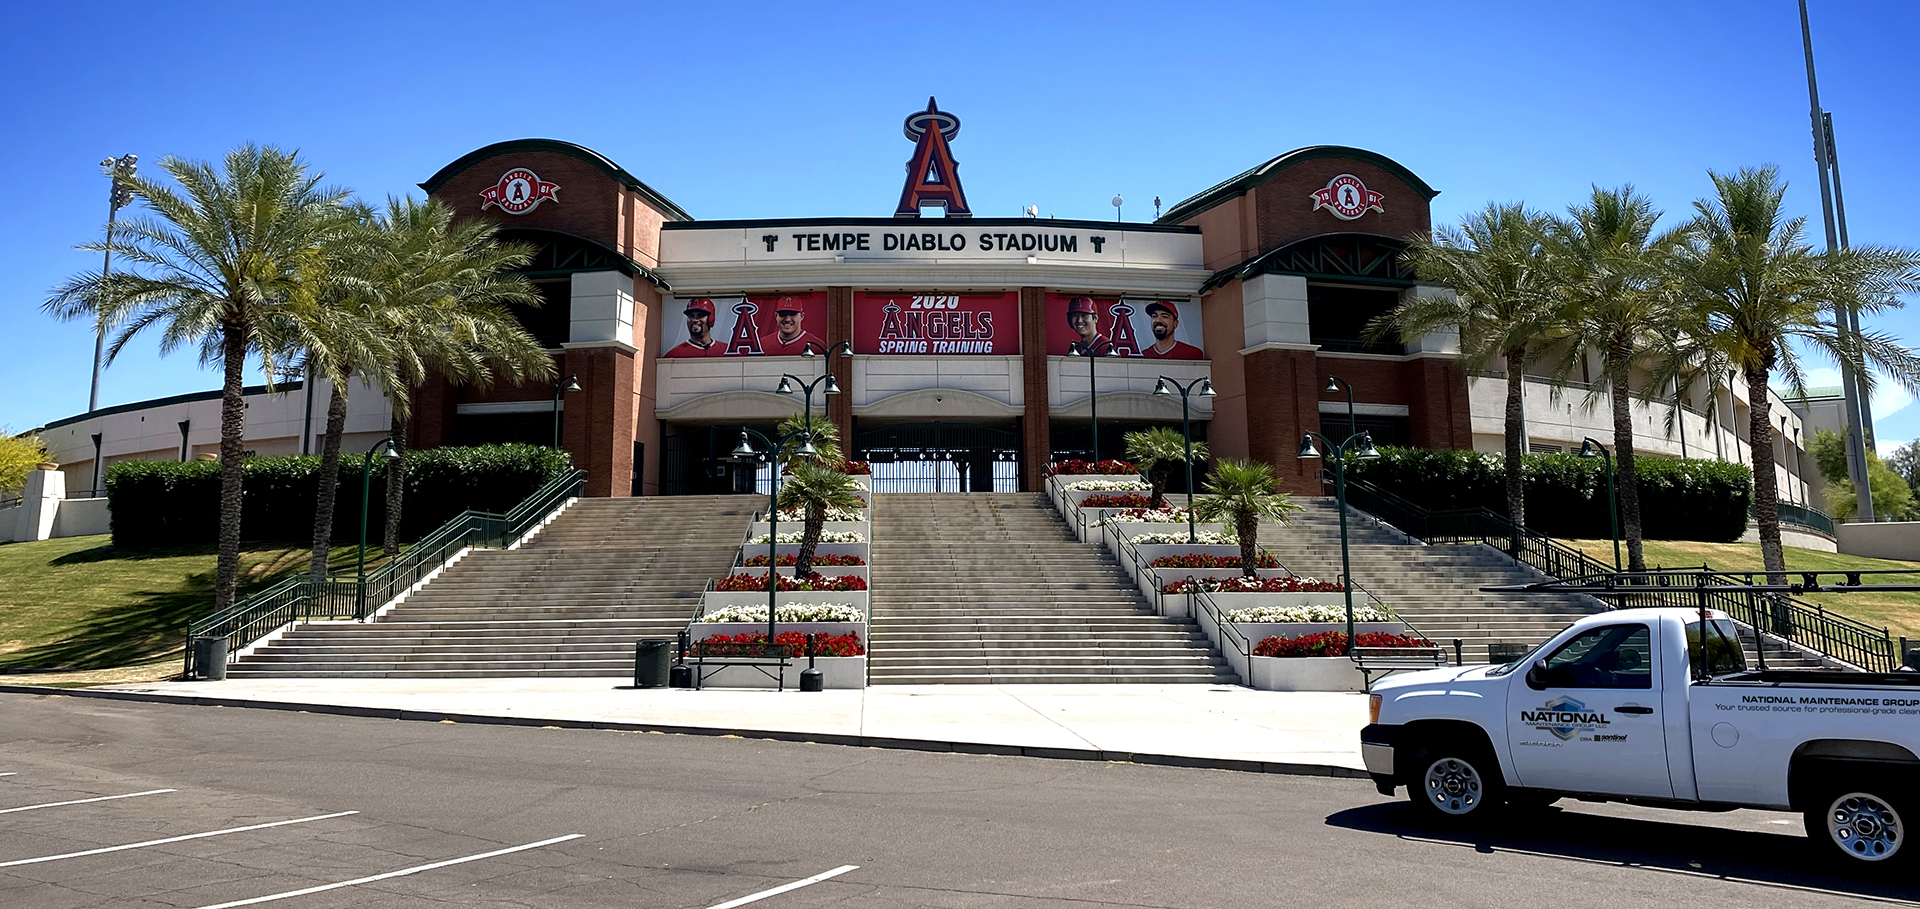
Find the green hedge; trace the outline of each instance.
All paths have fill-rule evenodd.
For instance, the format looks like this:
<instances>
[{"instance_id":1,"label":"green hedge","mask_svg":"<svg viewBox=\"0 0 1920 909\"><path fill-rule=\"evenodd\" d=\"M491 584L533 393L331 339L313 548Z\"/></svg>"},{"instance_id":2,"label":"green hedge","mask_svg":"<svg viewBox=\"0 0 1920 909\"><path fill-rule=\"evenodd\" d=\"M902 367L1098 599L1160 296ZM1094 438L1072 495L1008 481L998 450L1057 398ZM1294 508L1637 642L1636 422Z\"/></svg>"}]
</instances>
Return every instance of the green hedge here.
<instances>
[{"instance_id":1,"label":"green hedge","mask_svg":"<svg viewBox=\"0 0 1920 909\"><path fill-rule=\"evenodd\" d=\"M467 509L505 512L572 465L564 452L532 445L514 444L405 452L406 482L401 539L415 540ZM217 542L219 510L219 462L131 461L112 465L106 475L114 546L138 549ZM315 454L248 458L244 466L242 537L253 541L310 542L321 458ZM333 533L335 542L352 542L358 538L363 456L357 453L341 458ZM385 521L385 461L374 458L368 533L377 540Z\"/></svg>"},{"instance_id":2,"label":"green hedge","mask_svg":"<svg viewBox=\"0 0 1920 909\"><path fill-rule=\"evenodd\" d=\"M1679 459L1643 456L1636 459L1644 538L1726 542L1737 540L1745 531L1751 494L1751 470L1745 465L1706 459ZM1432 510L1484 507L1500 514L1506 514L1504 456L1467 451L1383 447L1381 459L1353 463L1348 474ZM1524 457L1527 523L1533 531L1557 538L1603 539L1610 536L1603 459L1566 454L1531 454Z\"/></svg>"}]
</instances>

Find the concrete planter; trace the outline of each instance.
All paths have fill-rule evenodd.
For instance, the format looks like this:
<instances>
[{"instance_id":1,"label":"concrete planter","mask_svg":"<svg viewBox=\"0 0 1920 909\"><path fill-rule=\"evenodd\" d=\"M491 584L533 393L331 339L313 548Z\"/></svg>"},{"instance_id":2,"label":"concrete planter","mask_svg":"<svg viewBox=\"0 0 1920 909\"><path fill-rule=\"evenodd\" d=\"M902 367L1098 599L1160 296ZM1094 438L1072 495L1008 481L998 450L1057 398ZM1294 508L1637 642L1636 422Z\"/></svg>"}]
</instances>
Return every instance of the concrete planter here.
<instances>
[{"instance_id":1,"label":"concrete planter","mask_svg":"<svg viewBox=\"0 0 1920 909\"><path fill-rule=\"evenodd\" d=\"M1189 527L1186 522L1126 522L1104 525L1096 523L1108 514L1124 509L1092 509L1083 511L1087 516L1087 538L1083 542L1100 544L1114 551L1117 545L1108 536L1123 536L1130 539L1141 535L1159 533L1188 533ZM1223 532L1223 525L1218 523L1198 522L1193 527L1194 533ZM1183 546L1182 553L1195 551L1204 544L1178 544ZM1238 553L1238 546L1229 547L1234 555ZM1207 545L1208 549L1221 547Z\"/></svg>"},{"instance_id":2,"label":"concrete planter","mask_svg":"<svg viewBox=\"0 0 1920 909\"><path fill-rule=\"evenodd\" d=\"M867 657L819 657L814 664L822 672L824 687L828 689L860 689L866 687L867 669ZM774 689L777 682L756 668L747 666L730 666L712 671L702 684L708 688L755 688ZM802 673L807 667L806 657L798 657L783 671L787 690L797 690Z\"/></svg>"},{"instance_id":3,"label":"concrete planter","mask_svg":"<svg viewBox=\"0 0 1920 909\"><path fill-rule=\"evenodd\" d=\"M783 622L775 625L777 635L792 632L831 636L858 634L864 646L868 639L867 622ZM696 622L691 625L692 640L697 642L714 636L764 633L767 626L765 622L749 623L728 622L722 623L710 623Z\"/></svg>"},{"instance_id":4,"label":"concrete planter","mask_svg":"<svg viewBox=\"0 0 1920 909\"><path fill-rule=\"evenodd\" d=\"M870 581L869 566L838 566L816 565L816 573L828 576L857 576ZM737 574L747 573L764 575L766 570L765 566L735 566L730 573ZM792 577L796 569L791 566L776 566L776 572L783 576ZM765 553L757 553L753 555L760 555Z\"/></svg>"},{"instance_id":5,"label":"concrete planter","mask_svg":"<svg viewBox=\"0 0 1920 909\"><path fill-rule=\"evenodd\" d=\"M1252 688L1273 691L1324 691L1357 692L1365 690L1365 678L1352 660L1344 656L1338 657L1281 658L1250 657L1250 680Z\"/></svg>"},{"instance_id":6,"label":"concrete planter","mask_svg":"<svg viewBox=\"0 0 1920 909\"><path fill-rule=\"evenodd\" d=\"M1238 577L1242 572L1236 568L1221 569L1147 568L1136 579L1138 587L1149 599L1153 599L1164 585L1192 578L1198 580ZM1257 575L1262 578L1285 577L1288 573L1283 569L1256 569ZM1167 598L1184 598L1184 594L1168 594Z\"/></svg>"},{"instance_id":7,"label":"concrete planter","mask_svg":"<svg viewBox=\"0 0 1920 909\"><path fill-rule=\"evenodd\" d=\"M807 603L844 604L856 607L864 614L868 611L868 591L794 591L776 593L776 606ZM710 591L704 595L703 602L704 612L710 612L731 606L765 606L768 594L764 591Z\"/></svg>"},{"instance_id":8,"label":"concrete planter","mask_svg":"<svg viewBox=\"0 0 1920 909\"><path fill-rule=\"evenodd\" d=\"M828 521L823 524L823 532L856 532L871 540L871 524L867 521L854 522L850 521ZM791 532L798 533L805 528L801 522L789 522L784 520L778 523L782 534ZM753 522L749 536L759 536L769 533L769 523L764 521Z\"/></svg>"},{"instance_id":9,"label":"concrete planter","mask_svg":"<svg viewBox=\"0 0 1920 909\"><path fill-rule=\"evenodd\" d=\"M1244 592L1239 593L1215 592L1210 595L1214 603L1226 614L1242 609L1272 606L1302 606L1316 604L1338 603L1344 608L1344 592L1292 593ZM1356 609L1363 605L1364 597L1356 594Z\"/></svg>"},{"instance_id":10,"label":"concrete planter","mask_svg":"<svg viewBox=\"0 0 1920 909\"><path fill-rule=\"evenodd\" d=\"M816 555L832 554L857 556L870 562L870 543L827 543L823 542L816 547ZM775 545L775 555L798 555L801 543L781 543ZM767 543L745 545L744 550L746 558L767 554Z\"/></svg>"}]
</instances>

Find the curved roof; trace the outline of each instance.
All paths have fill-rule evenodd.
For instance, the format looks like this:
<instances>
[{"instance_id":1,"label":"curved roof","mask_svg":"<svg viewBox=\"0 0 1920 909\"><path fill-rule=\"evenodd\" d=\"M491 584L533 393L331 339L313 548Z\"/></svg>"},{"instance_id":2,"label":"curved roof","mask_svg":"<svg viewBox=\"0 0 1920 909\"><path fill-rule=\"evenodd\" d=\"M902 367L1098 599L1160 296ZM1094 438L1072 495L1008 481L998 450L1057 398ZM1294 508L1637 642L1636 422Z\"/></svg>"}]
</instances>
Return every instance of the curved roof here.
<instances>
[{"instance_id":1,"label":"curved roof","mask_svg":"<svg viewBox=\"0 0 1920 909\"><path fill-rule=\"evenodd\" d=\"M691 216L677 205L601 154L578 144L545 138L526 138L495 143L470 152L442 168L426 181L418 185L431 194L450 178L484 159L520 152L543 152L567 155L591 164L627 188L633 189L671 219L694 220Z\"/></svg>"},{"instance_id":2,"label":"curved roof","mask_svg":"<svg viewBox=\"0 0 1920 909\"><path fill-rule=\"evenodd\" d=\"M1332 157L1356 159L1377 165L1395 175L1430 199L1439 194L1426 182L1399 163L1375 152L1352 147L1332 145L1319 145L1300 148L1284 153L1174 205L1155 223L1171 223L1186 219L1239 195L1264 182L1275 173L1308 160Z\"/></svg>"}]
</instances>

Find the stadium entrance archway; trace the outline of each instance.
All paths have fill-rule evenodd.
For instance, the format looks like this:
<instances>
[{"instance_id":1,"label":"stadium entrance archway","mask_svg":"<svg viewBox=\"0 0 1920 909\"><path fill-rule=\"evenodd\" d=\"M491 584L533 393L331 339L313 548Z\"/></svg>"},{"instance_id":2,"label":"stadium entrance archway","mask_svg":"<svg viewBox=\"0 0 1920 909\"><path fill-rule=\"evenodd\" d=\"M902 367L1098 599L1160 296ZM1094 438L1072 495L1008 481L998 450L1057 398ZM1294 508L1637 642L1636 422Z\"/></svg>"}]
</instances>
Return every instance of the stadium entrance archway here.
<instances>
[{"instance_id":1,"label":"stadium entrance archway","mask_svg":"<svg viewBox=\"0 0 1920 909\"><path fill-rule=\"evenodd\" d=\"M869 462L875 493L930 492L1018 492L1021 488L1021 436L1017 420L952 422L942 421L876 424L856 418L852 458Z\"/></svg>"}]
</instances>

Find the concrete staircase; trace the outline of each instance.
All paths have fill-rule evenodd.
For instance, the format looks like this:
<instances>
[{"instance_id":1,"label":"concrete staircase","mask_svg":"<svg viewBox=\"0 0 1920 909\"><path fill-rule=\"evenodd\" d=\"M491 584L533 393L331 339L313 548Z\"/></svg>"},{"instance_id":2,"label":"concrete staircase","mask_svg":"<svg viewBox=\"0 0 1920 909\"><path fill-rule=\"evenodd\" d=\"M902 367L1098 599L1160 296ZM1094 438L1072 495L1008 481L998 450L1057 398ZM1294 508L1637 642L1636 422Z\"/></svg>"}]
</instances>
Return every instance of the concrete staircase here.
<instances>
[{"instance_id":1,"label":"concrete staircase","mask_svg":"<svg viewBox=\"0 0 1920 909\"><path fill-rule=\"evenodd\" d=\"M724 576L761 498L752 496L677 497L579 499L519 550L475 550L394 608L368 623L324 622L304 624L229 666L230 677L458 678L624 676L632 673L635 641L674 638L694 613L707 579Z\"/></svg>"},{"instance_id":2,"label":"concrete staircase","mask_svg":"<svg viewBox=\"0 0 1920 909\"><path fill-rule=\"evenodd\" d=\"M874 496L869 667L873 684L988 683L1236 683L1238 678L1192 621L1155 616L1118 565L1098 547L1077 543L1043 494L881 494Z\"/></svg>"}]
</instances>

